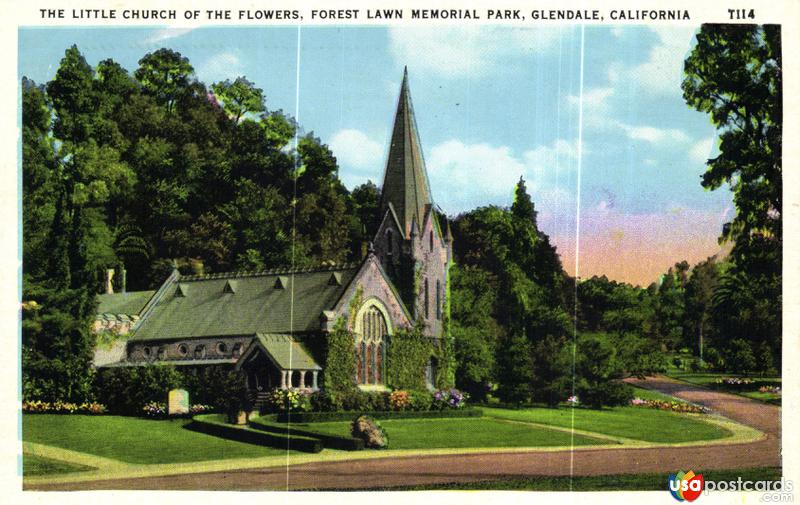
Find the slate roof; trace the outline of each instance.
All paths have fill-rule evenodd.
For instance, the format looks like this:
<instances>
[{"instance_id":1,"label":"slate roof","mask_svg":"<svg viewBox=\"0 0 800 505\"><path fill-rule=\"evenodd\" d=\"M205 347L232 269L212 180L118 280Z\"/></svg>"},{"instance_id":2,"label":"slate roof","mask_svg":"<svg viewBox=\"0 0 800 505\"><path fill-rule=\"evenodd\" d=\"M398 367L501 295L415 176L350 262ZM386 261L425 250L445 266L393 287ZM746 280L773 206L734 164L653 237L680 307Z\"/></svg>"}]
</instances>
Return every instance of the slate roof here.
<instances>
[{"instance_id":1,"label":"slate roof","mask_svg":"<svg viewBox=\"0 0 800 505\"><path fill-rule=\"evenodd\" d=\"M305 350L302 345L293 339L290 335L276 334L257 334L251 346L259 346L265 350L279 368L285 370L321 370L321 368ZM243 358L250 352L245 351Z\"/></svg>"},{"instance_id":2,"label":"slate roof","mask_svg":"<svg viewBox=\"0 0 800 505\"><path fill-rule=\"evenodd\" d=\"M389 151L382 189L381 204L381 214L384 214L391 204L401 225L401 229L407 239L410 235L411 227L414 220L420 225L424 222L426 207L432 204L426 170L408 85L408 73L404 71Z\"/></svg>"},{"instance_id":3,"label":"slate roof","mask_svg":"<svg viewBox=\"0 0 800 505\"><path fill-rule=\"evenodd\" d=\"M138 291L131 292L108 294L102 294L98 296L99 306L98 304L97 314L130 315L139 315L144 306L155 293L155 291Z\"/></svg>"},{"instance_id":4,"label":"slate roof","mask_svg":"<svg viewBox=\"0 0 800 505\"><path fill-rule=\"evenodd\" d=\"M173 275L167 285L163 286L134 330L132 340L181 339L228 335L283 334L319 331L322 311L332 309L358 271L355 264L313 270L221 273L201 276L187 276ZM294 296L292 309L292 281L294 285Z\"/></svg>"}]
</instances>

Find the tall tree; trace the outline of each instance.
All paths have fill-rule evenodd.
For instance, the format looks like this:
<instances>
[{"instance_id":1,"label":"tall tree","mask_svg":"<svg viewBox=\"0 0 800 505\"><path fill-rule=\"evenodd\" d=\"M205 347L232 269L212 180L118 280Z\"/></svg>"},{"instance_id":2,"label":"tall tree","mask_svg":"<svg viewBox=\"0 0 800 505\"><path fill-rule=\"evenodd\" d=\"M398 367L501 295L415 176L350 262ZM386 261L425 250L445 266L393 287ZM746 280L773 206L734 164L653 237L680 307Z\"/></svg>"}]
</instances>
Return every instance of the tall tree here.
<instances>
[{"instance_id":1,"label":"tall tree","mask_svg":"<svg viewBox=\"0 0 800 505\"><path fill-rule=\"evenodd\" d=\"M166 105L168 112L172 111L176 100L188 89L193 77L194 69L187 58L175 51L166 48L162 48L152 53L149 53L139 60L139 67L135 73L136 79L140 82L147 93L155 97L158 102Z\"/></svg>"},{"instance_id":2,"label":"tall tree","mask_svg":"<svg viewBox=\"0 0 800 505\"><path fill-rule=\"evenodd\" d=\"M767 345L776 358L780 358L781 340L782 195L782 77L781 26L775 25L703 25L697 36L697 44L685 62L685 75L682 87L687 104L696 109L708 113L719 132L719 156L708 160L702 183L707 189L715 189L726 183L730 184L736 209L735 217L722 228L722 239L735 242L731 253L732 267L722 276L720 287L737 284L741 288L725 303L716 306L730 312L716 314L728 339L740 337L754 343Z\"/></svg>"},{"instance_id":3,"label":"tall tree","mask_svg":"<svg viewBox=\"0 0 800 505\"><path fill-rule=\"evenodd\" d=\"M234 123L238 124L240 120L245 114L252 113L259 113L265 111L263 90L257 87L251 82L241 75L233 81L227 80L213 84L212 89L216 96L222 100L223 108L228 115L232 118Z\"/></svg>"}]
</instances>

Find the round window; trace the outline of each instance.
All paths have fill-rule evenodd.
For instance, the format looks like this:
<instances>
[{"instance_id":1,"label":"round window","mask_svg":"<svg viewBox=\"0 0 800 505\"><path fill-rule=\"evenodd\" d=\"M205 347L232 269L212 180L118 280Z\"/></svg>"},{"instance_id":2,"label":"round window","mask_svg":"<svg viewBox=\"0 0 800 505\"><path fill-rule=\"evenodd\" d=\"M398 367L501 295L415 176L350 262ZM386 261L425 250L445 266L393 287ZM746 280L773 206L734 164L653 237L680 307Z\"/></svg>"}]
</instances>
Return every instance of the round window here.
<instances>
[{"instance_id":1,"label":"round window","mask_svg":"<svg viewBox=\"0 0 800 505\"><path fill-rule=\"evenodd\" d=\"M184 356L187 354L188 354L188 347L187 345L182 343L183 344L179 344L177 348L179 355Z\"/></svg>"},{"instance_id":2,"label":"round window","mask_svg":"<svg viewBox=\"0 0 800 505\"><path fill-rule=\"evenodd\" d=\"M142 350L142 352L145 358L149 358L151 355L151 351L150 347L143 347Z\"/></svg>"},{"instance_id":3,"label":"round window","mask_svg":"<svg viewBox=\"0 0 800 505\"><path fill-rule=\"evenodd\" d=\"M216 349L218 354L223 354L227 353L228 348L225 342L218 342L216 345Z\"/></svg>"}]
</instances>

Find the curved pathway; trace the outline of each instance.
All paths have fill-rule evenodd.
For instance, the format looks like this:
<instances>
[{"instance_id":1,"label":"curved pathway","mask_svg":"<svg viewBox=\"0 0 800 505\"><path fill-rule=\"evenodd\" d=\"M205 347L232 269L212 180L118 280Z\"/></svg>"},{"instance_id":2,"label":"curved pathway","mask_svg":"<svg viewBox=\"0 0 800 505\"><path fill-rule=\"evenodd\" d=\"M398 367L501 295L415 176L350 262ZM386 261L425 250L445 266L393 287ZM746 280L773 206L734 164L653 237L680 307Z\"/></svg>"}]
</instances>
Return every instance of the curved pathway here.
<instances>
[{"instance_id":1,"label":"curved pathway","mask_svg":"<svg viewBox=\"0 0 800 505\"><path fill-rule=\"evenodd\" d=\"M756 442L724 445L629 449L600 449L582 448L572 451L496 453L432 456L416 456L295 465L290 467L239 470L156 477L133 478L57 484L25 485L26 489L56 490L115 489L250 490L348 489L389 487L489 480L502 477L547 476L560 476L573 474L578 476L656 472L673 472L679 470L733 469L780 465L780 408L738 396L714 391L659 376L642 381L632 380L635 385L657 390L692 402L708 406L719 414L763 431L767 436Z\"/></svg>"}]
</instances>

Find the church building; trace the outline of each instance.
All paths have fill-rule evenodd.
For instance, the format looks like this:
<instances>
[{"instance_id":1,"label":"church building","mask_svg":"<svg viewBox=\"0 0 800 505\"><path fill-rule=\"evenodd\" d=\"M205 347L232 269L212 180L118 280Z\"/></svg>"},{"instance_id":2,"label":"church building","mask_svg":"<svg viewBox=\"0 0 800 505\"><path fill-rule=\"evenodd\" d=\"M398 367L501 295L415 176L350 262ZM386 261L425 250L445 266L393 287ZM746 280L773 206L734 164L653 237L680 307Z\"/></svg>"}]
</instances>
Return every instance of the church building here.
<instances>
[{"instance_id":1,"label":"church building","mask_svg":"<svg viewBox=\"0 0 800 505\"><path fill-rule=\"evenodd\" d=\"M200 365L230 365L246 372L249 388L253 391L267 391L274 388L319 388L324 370L320 350L337 322L343 322L352 334L356 367L352 380L362 389L382 389L392 385L387 382L387 348L392 345L392 334L419 323L425 336L437 344L445 337L447 275L452 253L452 235L442 227L435 212L410 95L407 72L404 71L385 169L377 231L364 258L358 263L307 269L278 269L256 272L213 273L205 275L181 275L176 269L156 291L102 294L95 329L121 329L131 335L114 350L97 350L95 366L139 366L147 364ZM434 385L437 363L432 355L424 372L430 389Z\"/></svg>"}]
</instances>

